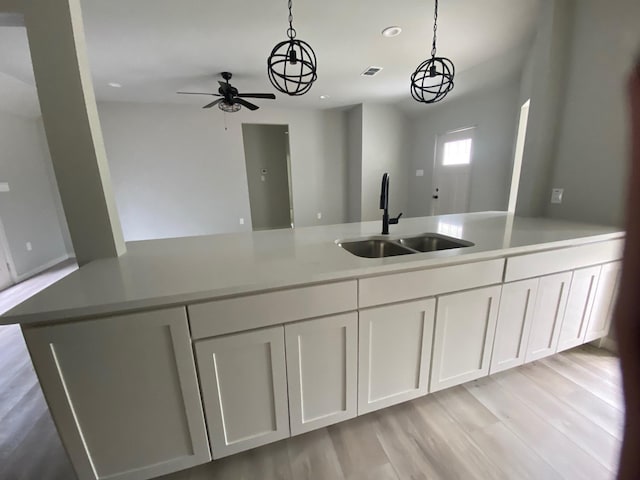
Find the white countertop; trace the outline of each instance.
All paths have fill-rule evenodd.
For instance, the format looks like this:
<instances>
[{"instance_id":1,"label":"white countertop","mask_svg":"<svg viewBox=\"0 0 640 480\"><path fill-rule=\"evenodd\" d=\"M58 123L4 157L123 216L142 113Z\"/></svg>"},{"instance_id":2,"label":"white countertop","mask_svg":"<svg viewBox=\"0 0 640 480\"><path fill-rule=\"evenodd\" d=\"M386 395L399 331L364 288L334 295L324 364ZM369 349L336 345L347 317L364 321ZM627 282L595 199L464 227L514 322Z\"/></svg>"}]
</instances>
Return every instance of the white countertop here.
<instances>
[{"instance_id":1,"label":"white countertop","mask_svg":"<svg viewBox=\"0 0 640 480\"><path fill-rule=\"evenodd\" d=\"M544 219L514 217L503 212L478 213L401 219L400 224L391 226L391 236L435 232L473 242L476 246L459 249L375 259L357 257L336 245L336 239L349 239L380 234L381 221L278 230L132 242L127 243L128 253L118 258L99 260L89 263L0 317L0 325L13 323L30 324L65 320L189 303L253 292L361 277L446 264L465 262L624 237L624 233L617 228Z\"/></svg>"}]
</instances>

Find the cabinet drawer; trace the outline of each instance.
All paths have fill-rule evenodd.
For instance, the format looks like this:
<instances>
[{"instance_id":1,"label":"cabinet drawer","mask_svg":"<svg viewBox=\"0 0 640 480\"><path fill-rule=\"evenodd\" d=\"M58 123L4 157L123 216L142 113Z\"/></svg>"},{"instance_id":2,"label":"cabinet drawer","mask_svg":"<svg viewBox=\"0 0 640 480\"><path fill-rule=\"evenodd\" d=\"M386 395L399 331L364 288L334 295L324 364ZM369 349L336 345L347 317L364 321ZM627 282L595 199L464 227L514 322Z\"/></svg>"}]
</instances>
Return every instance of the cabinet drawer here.
<instances>
[{"instance_id":1,"label":"cabinet drawer","mask_svg":"<svg viewBox=\"0 0 640 480\"><path fill-rule=\"evenodd\" d=\"M356 310L357 306L357 281L349 281L318 285L232 298L187 306L188 310L193 340L204 338L310 318Z\"/></svg>"},{"instance_id":2,"label":"cabinet drawer","mask_svg":"<svg viewBox=\"0 0 640 480\"><path fill-rule=\"evenodd\" d=\"M427 297L501 283L504 269L504 259L495 259L493 260L394 274L363 279L359 281L359 307L367 307Z\"/></svg>"},{"instance_id":3,"label":"cabinet drawer","mask_svg":"<svg viewBox=\"0 0 640 480\"><path fill-rule=\"evenodd\" d=\"M537 277L551 274L614 261L621 259L624 245L624 238L610 241L587 244L575 247L564 248L507 258L505 277L505 282L510 282L528 278Z\"/></svg>"}]
</instances>

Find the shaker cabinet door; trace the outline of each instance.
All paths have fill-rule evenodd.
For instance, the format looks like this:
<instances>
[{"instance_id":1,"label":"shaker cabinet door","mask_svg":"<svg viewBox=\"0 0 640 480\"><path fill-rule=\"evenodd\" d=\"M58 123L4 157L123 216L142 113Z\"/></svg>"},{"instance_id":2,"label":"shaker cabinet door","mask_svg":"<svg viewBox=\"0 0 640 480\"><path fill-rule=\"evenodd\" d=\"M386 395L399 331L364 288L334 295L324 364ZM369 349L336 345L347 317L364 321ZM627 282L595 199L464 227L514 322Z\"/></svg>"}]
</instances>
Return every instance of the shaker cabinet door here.
<instances>
[{"instance_id":1,"label":"shaker cabinet door","mask_svg":"<svg viewBox=\"0 0 640 480\"><path fill-rule=\"evenodd\" d=\"M490 370L491 374L515 367L523 364L533 317L533 308L535 303L538 286L538 278L505 284L502 290Z\"/></svg>"},{"instance_id":2,"label":"shaker cabinet door","mask_svg":"<svg viewBox=\"0 0 640 480\"><path fill-rule=\"evenodd\" d=\"M438 297L432 369L430 388L431 392L440 390L488 375L491 358L491 351L494 338L501 290L501 286L494 286Z\"/></svg>"},{"instance_id":3,"label":"shaker cabinet door","mask_svg":"<svg viewBox=\"0 0 640 480\"><path fill-rule=\"evenodd\" d=\"M295 435L326 426L352 418L357 415L357 379L358 317L356 312L346 314L316 319L285 325L285 334L291 434Z\"/></svg>"},{"instance_id":4,"label":"shaker cabinet door","mask_svg":"<svg viewBox=\"0 0 640 480\"><path fill-rule=\"evenodd\" d=\"M576 270L573 274L559 340L557 351L563 351L575 347L584 343L584 339L587 329L592 309L601 268L599 266Z\"/></svg>"},{"instance_id":5,"label":"shaker cabinet door","mask_svg":"<svg viewBox=\"0 0 640 480\"><path fill-rule=\"evenodd\" d=\"M435 298L361 310L359 314L359 339L358 414L362 414L419 397L427 394L434 323Z\"/></svg>"},{"instance_id":6,"label":"shaker cabinet door","mask_svg":"<svg viewBox=\"0 0 640 480\"><path fill-rule=\"evenodd\" d=\"M566 306L572 275L571 271L542 277L539 281L531 329L529 337L525 361L530 362L554 354L557 350L559 337Z\"/></svg>"},{"instance_id":7,"label":"shaker cabinet door","mask_svg":"<svg viewBox=\"0 0 640 480\"><path fill-rule=\"evenodd\" d=\"M289 427L284 338L284 327L279 326L237 334L217 337L196 342L195 347L203 399L214 460L223 457L282 439L289 436Z\"/></svg>"},{"instance_id":8,"label":"shaker cabinet door","mask_svg":"<svg viewBox=\"0 0 640 480\"><path fill-rule=\"evenodd\" d=\"M31 356L60 435L80 479L136 480L153 478L211 461L185 308L172 308L66 324L27 328L24 332Z\"/></svg>"},{"instance_id":9,"label":"shaker cabinet door","mask_svg":"<svg viewBox=\"0 0 640 480\"><path fill-rule=\"evenodd\" d=\"M589 342L606 336L609 332L617 293L621 270L621 262L614 262L602 266L601 272L596 291L595 298L589 321L585 335L584 342Z\"/></svg>"}]
</instances>

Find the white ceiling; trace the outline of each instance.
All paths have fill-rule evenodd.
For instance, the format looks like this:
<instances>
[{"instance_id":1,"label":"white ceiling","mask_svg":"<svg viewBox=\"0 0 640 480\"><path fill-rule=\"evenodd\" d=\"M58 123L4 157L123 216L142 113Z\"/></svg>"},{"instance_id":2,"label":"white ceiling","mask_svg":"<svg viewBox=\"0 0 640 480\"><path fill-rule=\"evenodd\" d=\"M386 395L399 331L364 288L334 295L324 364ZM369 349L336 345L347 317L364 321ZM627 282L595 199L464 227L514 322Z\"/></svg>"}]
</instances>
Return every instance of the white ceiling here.
<instances>
[{"instance_id":1,"label":"white ceiling","mask_svg":"<svg viewBox=\"0 0 640 480\"><path fill-rule=\"evenodd\" d=\"M286 38L287 4L286 0L82 0L89 55L97 98L101 100L170 103L205 104L206 97L176 96L176 90L216 91L219 71L227 70L234 73L233 84L241 91L275 92L266 76L266 58L275 44ZM425 108L409 98L409 76L418 64L429 55L433 20L433 0L294 0L294 22L299 38L311 44L318 56L318 80L306 96L292 98L279 94L276 101L262 100L258 104L288 107L336 107L367 101L395 101L408 108ZM540 0L442 0L440 6L438 53L454 60L457 70L456 95L513 77L520 71L535 31ZM30 85L34 83L25 30L18 27L0 27L0 72ZM404 32L396 38L382 38L380 31L390 25L400 25ZM360 73L371 64L385 69L374 78L361 77ZM0 82L0 100L6 96L9 82ZM109 82L121 83L123 88L108 87ZM319 95L328 95L330 99L320 100Z\"/></svg>"}]
</instances>

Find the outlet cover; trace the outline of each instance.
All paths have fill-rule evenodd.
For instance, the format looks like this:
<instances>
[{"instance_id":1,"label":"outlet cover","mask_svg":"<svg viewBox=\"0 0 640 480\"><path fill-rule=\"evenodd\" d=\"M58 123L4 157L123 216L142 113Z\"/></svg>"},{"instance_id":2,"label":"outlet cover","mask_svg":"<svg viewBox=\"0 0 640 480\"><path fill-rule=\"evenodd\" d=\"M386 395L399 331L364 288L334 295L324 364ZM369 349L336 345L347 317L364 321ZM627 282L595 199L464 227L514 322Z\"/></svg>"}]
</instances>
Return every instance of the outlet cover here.
<instances>
[{"instance_id":1,"label":"outlet cover","mask_svg":"<svg viewBox=\"0 0 640 480\"><path fill-rule=\"evenodd\" d=\"M31 242L26 242L26 247L27 251L31 251L33 250Z\"/></svg>"},{"instance_id":2,"label":"outlet cover","mask_svg":"<svg viewBox=\"0 0 640 480\"><path fill-rule=\"evenodd\" d=\"M6 182L0 182L0 192L9 192L10 190L9 184Z\"/></svg>"},{"instance_id":3,"label":"outlet cover","mask_svg":"<svg viewBox=\"0 0 640 480\"><path fill-rule=\"evenodd\" d=\"M564 190L565 189L559 188L552 189L551 203L554 204L561 204L563 200Z\"/></svg>"},{"instance_id":4,"label":"outlet cover","mask_svg":"<svg viewBox=\"0 0 640 480\"><path fill-rule=\"evenodd\" d=\"M317 218L318 220L322 219L322 213L320 212L317 213Z\"/></svg>"},{"instance_id":5,"label":"outlet cover","mask_svg":"<svg viewBox=\"0 0 640 480\"><path fill-rule=\"evenodd\" d=\"M244 225L245 221L244 218L239 218L239 223L240 225Z\"/></svg>"},{"instance_id":6,"label":"outlet cover","mask_svg":"<svg viewBox=\"0 0 640 480\"><path fill-rule=\"evenodd\" d=\"M416 170L416 177L423 177L424 175L424 170L420 169L418 170Z\"/></svg>"}]
</instances>

